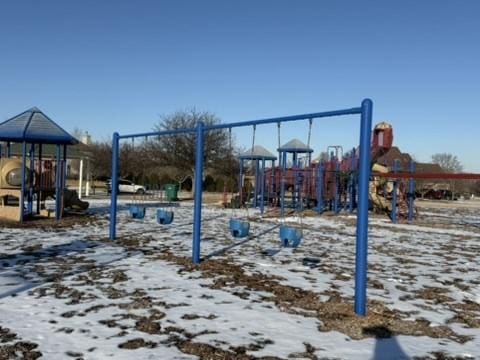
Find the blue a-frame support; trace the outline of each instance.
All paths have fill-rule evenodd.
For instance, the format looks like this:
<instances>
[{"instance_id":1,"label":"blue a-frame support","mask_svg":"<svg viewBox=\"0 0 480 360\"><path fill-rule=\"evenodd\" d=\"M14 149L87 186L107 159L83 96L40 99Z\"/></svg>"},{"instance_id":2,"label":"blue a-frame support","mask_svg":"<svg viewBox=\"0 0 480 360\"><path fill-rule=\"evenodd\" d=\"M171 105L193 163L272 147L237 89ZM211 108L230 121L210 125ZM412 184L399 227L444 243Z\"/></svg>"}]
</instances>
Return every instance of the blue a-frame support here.
<instances>
[{"instance_id":1,"label":"blue a-frame support","mask_svg":"<svg viewBox=\"0 0 480 360\"><path fill-rule=\"evenodd\" d=\"M202 192L202 184L204 161L203 147L204 143L204 135L206 131L270 124L315 119L338 116L360 114L360 150L358 185L358 204L356 238L355 287L355 313L361 316L366 316L367 265L368 239L368 214L369 192L369 181L371 169L370 152L373 104L370 99L364 99L360 107L348 109L258 120L206 126L202 122L198 122L196 128L181 129L125 135L113 134L112 149L112 182L110 220L110 239L114 240L116 236L116 221L119 171L119 140L124 139L142 137L163 136L190 133L196 133L195 189L194 200L194 217L192 247L192 259L195 264L200 264L201 222Z\"/></svg>"}]
</instances>

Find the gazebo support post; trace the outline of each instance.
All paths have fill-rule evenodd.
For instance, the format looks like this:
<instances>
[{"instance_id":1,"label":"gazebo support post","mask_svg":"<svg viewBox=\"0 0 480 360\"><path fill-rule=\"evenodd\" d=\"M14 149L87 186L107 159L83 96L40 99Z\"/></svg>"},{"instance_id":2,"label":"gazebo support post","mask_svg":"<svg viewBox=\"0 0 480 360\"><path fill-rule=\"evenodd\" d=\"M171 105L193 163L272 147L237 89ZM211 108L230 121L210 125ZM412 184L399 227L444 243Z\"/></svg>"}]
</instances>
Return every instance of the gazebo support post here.
<instances>
[{"instance_id":1,"label":"gazebo support post","mask_svg":"<svg viewBox=\"0 0 480 360\"><path fill-rule=\"evenodd\" d=\"M24 213L24 199L25 189L26 161L26 143L24 140L22 143L22 158L21 185L21 189L19 201L20 219L20 223L23 223Z\"/></svg>"},{"instance_id":2,"label":"gazebo support post","mask_svg":"<svg viewBox=\"0 0 480 360\"><path fill-rule=\"evenodd\" d=\"M42 191L41 189L42 185L42 170L43 166L42 161L42 152L43 148L42 144L39 144L38 157L38 171L37 192L37 205L36 214L40 214L41 199Z\"/></svg>"},{"instance_id":3,"label":"gazebo support post","mask_svg":"<svg viewBox=\"0 0 480 360\"><path fill-rule=\"evenodd\" d=\"M62 204L60 191L61 185L60 177L61 175L61 169L60 165L61 161L61 149L60 145L56 145L56 161L55 182L55 216L56 220L60 220L61 218L61 202Z\"/></svg>"},{"instance_id":4,"label":"gazebo support post","mask_svg":"<svg viewBox=\"0 0 480 360\"><path fill-rule=\"evenodd\" d=\"M63 161L62 165L61 182L61 217L63 217L64 203L64 193L66 188L67 170L67 146L65 143L63 146Z\"/></svg>"},{"instance_id":5,"label":"gazebo support post","mask_svg":"<svg viewBox=\"0 0 480 360\"><path fill-rule=\"evenodd\" d=\"M262 216L264 212L265 190L265 163L266 161L264 157L261 162L261 201L260 203L261 211Z\"/></svg>"},{"instance_id":6,"label":"gazebo support post","mask_svg":"<svg viewBox=\"0 0 480 360\"><path fill-rule=\"evenodd\" d=\"M33 214L33 202L34 188L33 184L34 178L35 154L35 145L32 143L30 147L29 156L30 160L30 164L28 182L28 210L29 214Z\"/></svg>"}]
</instances>

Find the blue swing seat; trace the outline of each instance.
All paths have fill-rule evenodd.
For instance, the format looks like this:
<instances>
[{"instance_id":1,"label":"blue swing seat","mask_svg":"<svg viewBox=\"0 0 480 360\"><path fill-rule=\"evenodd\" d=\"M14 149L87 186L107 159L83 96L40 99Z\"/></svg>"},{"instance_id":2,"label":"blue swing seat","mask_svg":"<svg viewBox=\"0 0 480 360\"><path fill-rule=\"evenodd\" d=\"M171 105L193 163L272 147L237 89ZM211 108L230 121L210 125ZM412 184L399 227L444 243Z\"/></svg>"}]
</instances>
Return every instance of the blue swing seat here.
<instances>
[{"instance_id":1,"label":"blue swing seat","mask_svg":"<svg viewBox=\"0 0 480 360\"><path fill-rule=\"evenodd\" d=\"M302 233L298 228L282 225L280 228L279 236L282 243L282 246L286 247L290 247L297 248L300 243L302 239Z\"/></svg>"},{"instance_id":2,"label":"blue swing seat","mask_svg":"<svg viewBox=\"0 0 480 360\"><path fill-rule=\"evenodd\" d=\"M129 206L129 210L130 216L134 219L142 219L145 217L146 207L142 206L135 205L131 205Z\"/></svg>"},{"instance_id":3,"label":"blue swing seat","mask_svg":"<svg viewBox=\"0 0 480 360\"><path fill-rule=\"evenodd\" d=\"M163 225L167 225L172 223L174 218L174 214L173 211L169 211L161 209L158 209L157 211L156 218L158 223Z\"/></svg>"},{"instance_id":4,"label":"blue swing seat","mask_svg":"<svg viewBox=\"0 0 480 360\"><path fill-rule=\"evenodd\" d=\"M250 223L246 221L243 221L239 219L230 219L229 226L232 237L239 238L245 237L249 235L250 225Z\"/></svg>"}]
</instances>

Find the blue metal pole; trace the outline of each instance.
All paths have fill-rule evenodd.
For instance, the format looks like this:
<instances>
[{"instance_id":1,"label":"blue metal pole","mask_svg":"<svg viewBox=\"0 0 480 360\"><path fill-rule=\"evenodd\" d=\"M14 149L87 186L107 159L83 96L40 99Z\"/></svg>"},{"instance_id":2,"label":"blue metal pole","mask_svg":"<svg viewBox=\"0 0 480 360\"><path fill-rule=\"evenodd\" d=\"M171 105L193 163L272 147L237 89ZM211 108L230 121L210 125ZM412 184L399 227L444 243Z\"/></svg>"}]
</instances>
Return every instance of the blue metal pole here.
<instances>
[{"instance_id":1,"label":"blue metal pole","mask_svg":"<svg viewBox=\"0 0 480 360\"><path fill-rule=\"evenodd\" d=\"M264 212L265 193L265 158L263 158L262 160L261 171L261 175L260 173L261 179L261 200L260 204L261 210L261 214L265 213Z\"/></svg>"},{"instance_id":2,"label":"blue metal pole","mask_svg":"<svg viewBox=\"0 0 480 360\"><path fill-rule=\"evenodd\" d=\"M43 153L42 155L43 150L43 146L42 144L38 144L38 179L42 179L43 163L42 164ZM40 214L40 206L42 199L42 191L39 189L37 193L37 214ZM42 186L41 184L41 180L39 182L40 187Z\"/></svg>"},{"instance_id":3,"label":"blue metal pole","mask_svg":"<svg viewBox=\"0 0 480 360\"><path fill-rule=\"evenodd\" d=\"M116 220L117 210L118 188L119 166L119 133L115 132L112 139L112 165L111 188L111 197L110 220L110 240L116 240Z\"/></svg>"},{"instance_id":4,"label":"blue metal pole","mask_svg":"<svg viewBox=\"0 0 480 360\"><path fill-rule=\"evenodd\" d=\"M325 169L325 165L323 161L321 161L318 171L317 188L317 201L318 213L322 213L324 209L324 185Z\"/></svg>"},{"instance_id":5,"label":"blue metal pole","mask_svg":"<svg viewBox=\"0 0 480 360\"><path fill-rule=\"evenodd\" d=\"M239 208L241 208L243 200L243 159L240 159L239 178Z\"/></svg>"},{"instance_id":6,"label":"blue metal pole","mask_svg":"<svg viewBox=\"0 0 480 360\"><path fill-rule=\"evenodd\" d=\"M334 199L334 209L333 209L335 214L338 214L340 210L339 197L340 188L339 184L340 180L340 165L338 160L335 156L334 162L335 160L335 185L334 192L335 190Z\"/></svg>"},{"instance_id":7,"label":"blue metal pole","mask_svg":"<svg viewBox=\"0 0 480 360\"><path fill-rule=\"evenodd\" d=\"M29 174L28 195L28 210L29 214L33 214L33 194L34 190L33 186L34 174L34 169L35 153L34 148L35 150L34 144L31 144L30 151L30 165Z\"/></svg>"},{"instance_id":8,"label":"blue metal pole","mask_svg":"<svg viewBox=\"0 0 480 360\"><path fill-rule=\"evenodd\" d=\"M360 134L360 153L359 176L359 193L356 240L356 256L355 279L355 311L357 315L366 316L367 270L368 236L369 181L371 169L371 156L370 151L372 124L372 114L373 102L369 99L365 99L362 103Z\"/></svg>"},{"instance_id":9,"label":"blue metal pole","mask_svg":"<svg viewBox=\"0 0 480 360\"><path fill-rule=\"evenodd\" d=\"M391 218L393 223L397 223L397 200L398 180L394 178L393 185L392 203L392 207ZM394 159L393 164L393 173L397 173L399 169L399 161Z\"/></svg>"},{"instance_id":10,"label":"blue metal pole","mask_svg":"<svg viewBox=\"0 0 480 360\"><path fill-rule=\"evenodd\" d=\"M297 163L295 153L293 155L293 162L292 166L293 174L293 184L292 203L292 208L293 210L297 209L297 205L298 187L298 176Z\"/></svg>"},{"instance_id":11,"label":"blue metal pole","mask_svg":"<svg viewBox=\"0 0 480 360\"><path fill-rule=\"evenodd\" d=\"M42 179L42 166L43 168L42 161L42 144L39 144L38 161L39 166L38 167L38 179ZM41 181L39 181L38 184L39 184L39 188L37 190L37 198L36 213L39 214L40 214L41 202L41 195L42 193L40 189L41 185Z\"/></svg>"},{"instance_id":12,"label":"blue metal pole","mask_svg":"<svg viewBox=\"0 0 480 360\"><path fill-rule=\"evenodd\" d=\"M56 220L60 220L61 216L61 206L62 202L61 200L62 194L60 193L61 171L62 171L61 164L61 149L60 145L57 145L56 152L56 165L55 192L55 214Z\"/></svg>"},{"instance_id":13,"label":"blue metal pole","mask_svg":"<svg viewBox=\"0 0 480 360\"><path fill-rule=\"evenodd\" d=\"M10 158L11 156L11 143L9 142L7 142L7 158Z\"/></svg>"},{"instance_id":14,"label":"blue metal pole","mask_svg":"<svg viewBox=\"0 0 480 360\"><path fill-rule=\"evenodd\" d=\"M206 126L205 131L223 129L233 127L242 127L256 125L262 125L282 122L280 123L302 120L317 119L327 117L341 116L345 115L360 114L362 109L359 107L355 108L339 110L315 113L296 115L281 117L262 119L243 121L231 123L219 124ZM143 133L142 136L146 136Z\"/></svg>"},{"instance_id":15,"label":"blue metal pole","mask_svg":"<svg viewBox=\"0 0 480 360\"><path fill-rule=\"evenodd\" d=\"M64 144L63 149L63 161L62 165L63 165L62 169L61 178L60 177L61 183L61 200L62 198L61 207L61 217L63 217L64 205L64 190L66 189L67 171L67 146L68 145Z\"/></svg>"},{"instance_id":16,"label":"blue metal pole","mask_svg":"<svg viewBox=\"0 0 480 360\"><path fill-rule=\"evenodd\" d=\"M320 189L321 181L321 169L322 163L320 162L316 169L315 187L316 191L316 198L317 206L315 210L320 214L321 212L320 202L321 200L321 187Z\"/></svg>"},{"instance_id":17,"label":"blue metal pole","mask_svg":"<svg viewBox=\"0 0 480 360\"><path fill-rule=\"evenodd\" d=\"M283 122L288 122L300 120L317 119L321 118L348 115L360 114L362 110L361 108L351 108L342 110L328 111L324 112L295 115L275 118L262 119L221 124L205 126L204 129L206 131L223 129L237 127L242 127L256 125L262 125ZM120 138L123 139L127 138L144 137L167 135L170 135L184 133L195 133L197 129L193 128L187 129L180 129L160 131L141 133L121 135Z\"/></svg>"},{"instance_id":18,"label":"blue metal pole","mask_svg":"<svg viewBox=\"0 0 480 360\"><path fill-rule=\"evenodd\" d=\"M281 176L280 186L281 188L281 196L280 200L281 204L281 214L282 218L284 216L285 208L285 186L286 166L286 153L282 151L281 159L282 157Z\"/></svg>"},{"instance_id":19,"label":"blue metal pole","mask_svg":"<svg viewBox=\"0 0 480 360\"><path fill-rule=\"evenodd\" d=\"M258 205L257 199L258 195L258 190L260 182L259 181L259 161L257 158L254 162L252 158L252 165L255 164L255 168L254 185L254 191L253 208L256 208Z\"/></svg>"},{"instance_id":20,"label":"blue metal pole","mask_svg":"<svg viewBox=\"0 0 480 360\"><path fill-rule=\"evenodd\" d=\"M202 184L203 176L204 149L204 122L199 121L197 125L196 138L196 151L195 174L195 183L194 206L193 240L192 249L192 260L194 264L200 264L200 253L201 231L201 221L203 182Z\"/></svg>"},{"instance_id":21,"label":"blue metal pole","mask_svg":"<svg viewBox=\"0 0 480 360\"><path fill-rule=\"evenodd\" d=\"M414 209L415 189L415 181L412 177L409 180L408 206L408 221L410 224L413 220L414 214ZM410 167L410 173L414 173L416 169L415 162L411 160Z\"/></svg>"},{"instance_id":22,"label":"blue metal pole","mask_svg":"<svg viewBox=\"0 0 480 360\"><path fill-rule=\"evenodd\" d=\"M271 163L271 181L270 190L269 201L272 201L272 207L273 205L275 197L276 199L275 189L276 191L275 184L275 160L272 160ZM270 200L270 195L273 198L271 199Z\"/></svg>"},{"instance_id":23,"label":"blue metal pole","mask_svg":"<svg viewBox=\"0 0 480 360\"><path fill-rule=\"evenodd\" d=\"M24 202L25 186L26 164L26 144L25 140L22 144L22 161L21 182L21 190L19 202L20 212L20 222L22 223L24 219ZM8 143L8 151L10 151L10 143Z\"/></svg>"}]
</instances>

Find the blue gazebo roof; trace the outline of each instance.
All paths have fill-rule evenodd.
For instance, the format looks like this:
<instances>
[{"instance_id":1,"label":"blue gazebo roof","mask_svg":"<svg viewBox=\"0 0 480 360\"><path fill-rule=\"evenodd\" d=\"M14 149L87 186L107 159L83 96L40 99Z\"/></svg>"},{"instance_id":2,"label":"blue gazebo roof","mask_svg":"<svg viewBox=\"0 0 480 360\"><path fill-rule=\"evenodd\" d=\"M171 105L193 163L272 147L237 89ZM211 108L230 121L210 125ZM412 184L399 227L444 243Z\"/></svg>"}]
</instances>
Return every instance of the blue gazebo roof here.
<instances>
[{"instance_id":1,"label":"blue gazebo roof","mask_svg":"<svg viewBox=\"0 0 480 360\"><path fill-rule=\"evenodd\" d=\"M40 109L34 107L1 123L0 124L0 141L17 142L23 142L39 144L52 144L73 145L78 144L78 140L76 139L43 113Z\"/></svg>"},{"instance_id":2,"label":"blue gazebo roof","mask_svg":"<svg viewBox=\"0 0 480 360\"><path fill-rule=\"evenodd\" d=\"M239 156L240 159L249 160L272 160L272 161L277 159L275 155L274 155L262 146L258 145L255 145L254 147L249 150L246 151Z\"/></svg>"},{"instance_id":3,"label":"blue gazebo roof","mask_svg":"<svg viewBox=\"0 0 480 360\"><path fill-rule=\"evenodd\" d=\"M296 153L312 153L314 149L312 149L301 141L297 139L293 139L283 145L279 148L278 149L279 152Z\"/></svg>"}]
</instances>

